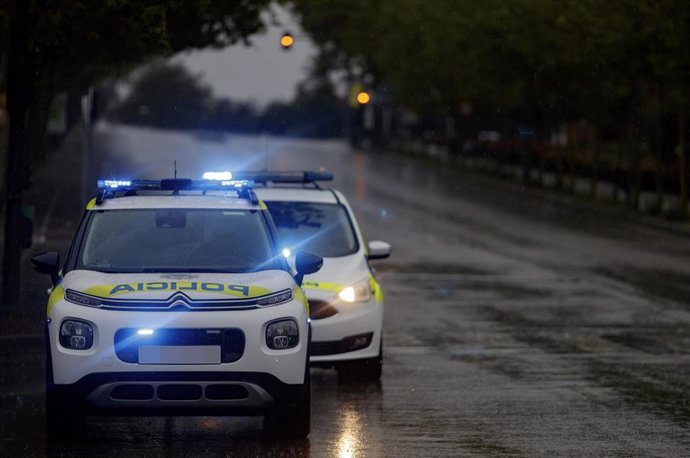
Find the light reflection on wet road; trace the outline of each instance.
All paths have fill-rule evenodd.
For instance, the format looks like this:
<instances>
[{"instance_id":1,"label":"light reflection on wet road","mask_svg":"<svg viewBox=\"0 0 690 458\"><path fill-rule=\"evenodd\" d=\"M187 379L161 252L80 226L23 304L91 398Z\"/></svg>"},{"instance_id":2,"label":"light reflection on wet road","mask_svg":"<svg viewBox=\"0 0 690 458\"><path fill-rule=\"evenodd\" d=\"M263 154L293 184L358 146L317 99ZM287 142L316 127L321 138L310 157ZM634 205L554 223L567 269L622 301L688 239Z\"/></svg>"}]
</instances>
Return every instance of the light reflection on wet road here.
<instances>
[{"instance_id":1,"label":"light reflection on wet road","mask_svg":"<svg viewBox=\"0 0 690 458\"><path fill-rule=\"evenodd\" d=\"M326 169L336 172L336 186L350 196L366 237L392 242L395 255L376 265L385 291L384 374L381 384L341 385L331 370L312 369L312 433L306 442L271 442L263 437L259 418L139 418L93 419L89 436L77 442L45 445L42 430L42 356L39 344L2 343L1 359L5 371L2 404L3 455L182 456L408 456L633 455L684 456L690 448L690 240L608 216L597 216L565 201L543 200L513 186L443 169L431 170L409 159L349 151L342 143L277 140L269 140L269 167L284 169ZM263 167L266 139L226 137L223 143L203 141L195 136L106 127L96 138L120 159L106 158L103 172L110 176L167 175L175 158L182 175L199 176L204 170L233 168L242 163Z\"/></svg>"}]
</instances>

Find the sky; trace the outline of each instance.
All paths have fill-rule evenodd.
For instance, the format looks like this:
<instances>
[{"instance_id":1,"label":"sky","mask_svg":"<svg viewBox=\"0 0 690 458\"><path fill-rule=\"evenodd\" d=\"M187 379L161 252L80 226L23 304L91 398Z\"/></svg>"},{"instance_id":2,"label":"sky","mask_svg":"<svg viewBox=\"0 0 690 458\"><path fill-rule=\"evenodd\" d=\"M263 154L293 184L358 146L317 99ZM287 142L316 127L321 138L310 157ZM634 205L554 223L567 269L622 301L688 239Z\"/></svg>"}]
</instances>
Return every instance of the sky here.
<instances>
[{"instance_id":1,"label":"sky","mask_svg":"<svg viewBox=\"0 0 690 458\"><path fill-rule=\"evenodd\" d=\"M216 96L227 97L240 101L252 101L261 106L275 100L289 101L293 97L297 84L307 76L307 69L312 57L317 51L313 43L305 36L300 35L301 31L297 21L285 8L274 5L273 10L280 25L267 25L265 32L251 37L252 46L248 47L240 44L220 50L207 50L190 52L177 56L173 60L183 62L193 73L201 75L204 82L212 88ZM282 50L278 41L285 31L290 31L296 38L295 45L288 51Z\"/></svg>"}]
</instances>

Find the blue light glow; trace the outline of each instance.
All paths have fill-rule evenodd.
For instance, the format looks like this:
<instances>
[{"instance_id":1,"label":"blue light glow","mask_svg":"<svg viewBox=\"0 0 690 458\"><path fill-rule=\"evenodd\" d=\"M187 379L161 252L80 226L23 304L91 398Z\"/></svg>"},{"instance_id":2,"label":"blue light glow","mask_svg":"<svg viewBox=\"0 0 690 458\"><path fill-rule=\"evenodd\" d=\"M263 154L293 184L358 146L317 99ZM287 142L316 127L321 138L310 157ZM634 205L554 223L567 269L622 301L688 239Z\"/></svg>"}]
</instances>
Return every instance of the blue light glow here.
<instances>
[{"instance_id":1,"label":"blue light glow","mask_svg":"<svg viewBox=\"0 0 690 458\"><path fill-rule=\"evenodd\" d=\"M98 180L98 186L99 188L106 187L115 189L119 187L128 187L132 185L132 182L128 180Z\"/></svg>"},{"instance_id":2,"label":"blue light glow","mask_svg":"<svg viewBox=\"0 0 690 458\"><path fill-rule=\"evenodd\" d=\"M232 173L229 171L206 171L202 176L203 179L208 180L220 181L227 180L232 180Z\"/></svg>"}]
</instances>

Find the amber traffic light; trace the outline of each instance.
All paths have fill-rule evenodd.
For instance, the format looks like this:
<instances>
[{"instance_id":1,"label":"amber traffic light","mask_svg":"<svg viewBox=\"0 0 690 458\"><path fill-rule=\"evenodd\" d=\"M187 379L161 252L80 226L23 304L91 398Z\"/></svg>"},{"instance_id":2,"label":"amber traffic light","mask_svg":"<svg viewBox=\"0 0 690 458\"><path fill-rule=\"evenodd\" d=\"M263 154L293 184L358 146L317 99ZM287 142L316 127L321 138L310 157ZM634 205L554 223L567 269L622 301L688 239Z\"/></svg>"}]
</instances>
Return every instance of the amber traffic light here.
<instances>
[{"instance_id":1,"label":"amber traffic light","mask_svg":"<svg viewBox=\"0 0 690 458\"><path fill-rule=\"evenodd\" d=\"M281 36L280 40L280 44L282 48L286 50L291 48L293 45L295 41L294 37L290 33L286 32Z\"/></svg>"},{"instance_id":2,"label":"amber traffic light","mask_svg":"<svg viewBox=\"0 0 690 458\"><path fill-rule=\"evenodd\" d=\"M356 98L357 102L361 105L364 105L370 102L370 95L365 91L361 91L357 94Z\"/></svg>"}]
</instances>

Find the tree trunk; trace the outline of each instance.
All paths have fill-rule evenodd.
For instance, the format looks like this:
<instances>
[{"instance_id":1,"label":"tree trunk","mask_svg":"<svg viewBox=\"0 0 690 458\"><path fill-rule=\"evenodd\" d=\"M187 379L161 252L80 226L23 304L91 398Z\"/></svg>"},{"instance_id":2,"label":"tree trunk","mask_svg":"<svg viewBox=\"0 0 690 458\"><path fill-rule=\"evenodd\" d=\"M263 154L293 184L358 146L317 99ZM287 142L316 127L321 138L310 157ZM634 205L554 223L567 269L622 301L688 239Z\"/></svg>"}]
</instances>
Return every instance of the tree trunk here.
<instances>
[{"instance_id":1,"label":"tree trunk","mask_svg":"<svg viewBox=\"0 0 690 458\"><path fill-rule=\"evenodd\" d=\"M657 198L655 206L660 215L663 211L664 204L663 199L663 168L664 146L662 110L661 102L662 100L660 89L658 87L655 96L654 130L655 146L655 187Z\"/></svg>"},{"instance_id":2,"label":"tree trunk","mask_svg":"<svg viewBox=\"0 0 690 458\"><path fill-rule=\"evenodd\" d=\"M576 162L577 146L580 146L574 143L569 144L568 151L568 168L569 176L567 190L569 193L574 194L576 193L576 177L577 173Z\"/></svg>"},{"instance_id":3,"label":"tree trunk","mask_svg":"<svg viewBox=\"0 0 690 458\"><path fill-rule=\"evenodd\" d=\"M686 136L685 128L686 130L685 112L682 106L678 115L678 130L679 166L679 172L680 174L679 179L681 203L681 211L687 211L688 203L688 174L687 159Z\"/></svg>"},{"instance_id":4,"label":"tree trunk","mask_svg":"<svg viewBox=\"0 0 690 458\"><path fill-rule=\"evenodd\" d=\"M600 150L599 131L595 126L592 133L592 161L591 165L590 188L589 192L591 198L595 199L597 195L598 176L598 172L600 155Z\"/></svg>"},{"instance_id":5,"label":"tree trunk","mask_svg":"<svg viewBox=\"0 0 690 458\"><path fill-rule=\"evenodd\" d=\"M9 122L8 137L8 158L7 162L5 230L3 264L3 304L16 304L20 298L20 271L22 228L21 210L25 171L25 148L26 116L33 92L34 75L33 64L27 44L29 40L28 2L21 0L15 0L12 5L11 20L10 45L8 56L8 76L7 85Z\"/></svg>"},{"instance_id":6,"label":"tree trunk","mask_svg":"<svg viewBox=\"0 0 690 458\"><path fill-rule=\"evenodd\" d=\"M626 183L627 187L626 202L632 208L637 209L639 205L639 152L637 124L635 115L631 113L631 117L628 123L627 130L627 179Z\"/></svg>"},{"instance_id":7,"label":"tree trunk","mask_svg":"<svg viewBox=\"0 0 690 458\"><path fill-rule=\"evenodd\" d=\"M616 160L613 172L613 177L612 200L617 203L619 201L618 196L620 190L625 180L623 169L623 149L625 146L627 135L624 129L621 129L619 136L619 141L616 147Z\"/></svg>"},{"instance_id":8,"label":"tree trunk","mask_svg":"<svg viewBox=\"0 0 690 458\"><path fill-rule=\"evenodd\" d=\"M27 162L43 159L45 155L46 137L51 105L54 95L54 89L51 82L50 71L46 70L45 72L41 72L41 78L42 83L36 89L34 98L31 104L28 108L27 121L27 126L29 130L26 133L26 149L24 157Z\"/></svg>"}]
</instances>

